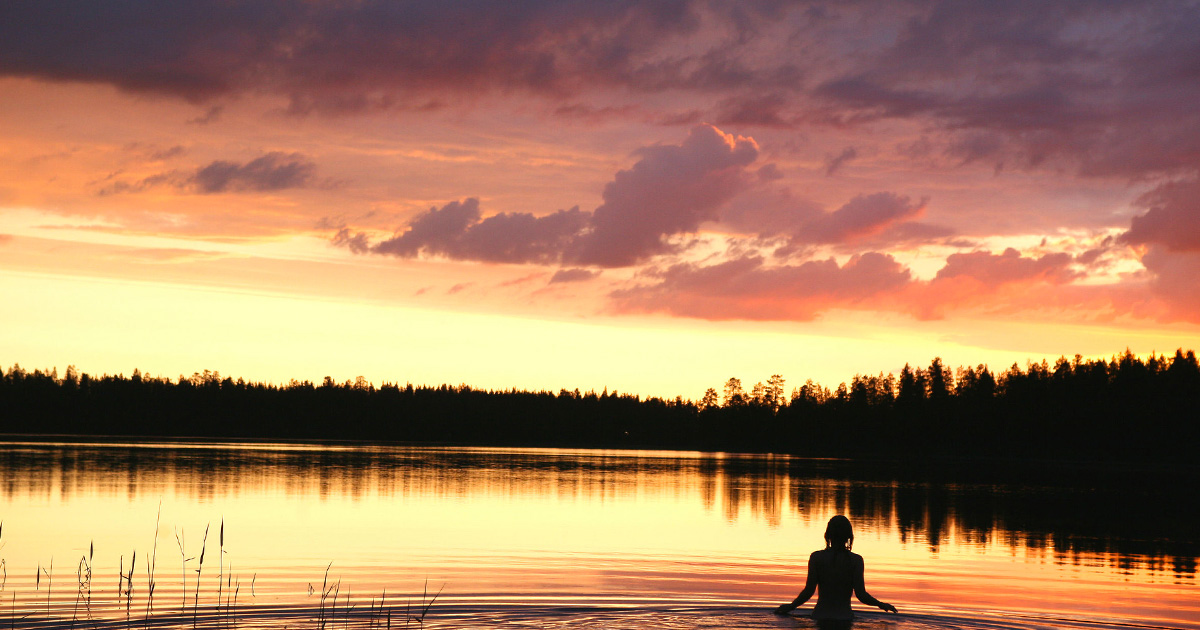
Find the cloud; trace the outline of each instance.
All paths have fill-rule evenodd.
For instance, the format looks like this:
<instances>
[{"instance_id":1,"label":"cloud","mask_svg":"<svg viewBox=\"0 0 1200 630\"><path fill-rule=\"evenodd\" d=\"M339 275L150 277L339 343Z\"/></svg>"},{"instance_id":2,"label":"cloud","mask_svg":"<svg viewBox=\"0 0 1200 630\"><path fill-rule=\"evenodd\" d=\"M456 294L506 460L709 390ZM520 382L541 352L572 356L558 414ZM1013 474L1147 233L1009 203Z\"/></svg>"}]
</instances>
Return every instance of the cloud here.
<instances>
[{"instance_id":1,"label":"cloud","mask_svg":"<svg viewBox=\"0 0 1200 630\"><path fill-rule=\"evenodd\" d=\"M299 153L270 152L245 163L222 160L216 160L191 172L175 170L158 173L136 181L118 180L98 192L101 196L105 195L140 192L158 186L170 186L180 190L206 194L229 192L266 192L309 187L315 184L316 165L305 156ZM182 147L175 147L165 153L165 157L172 157L182 152Z\"/></svg>"},{"instance_id":2,"label":"cloud","mask_svg":"<svg viewBox=\"0 0 1200 630\"><path fill-rule=\"evenodd\" d=\"M825 176L833 176L846 163L858 157L857 150L853 147L848 147L836 156L827 156Z\"/></svg>"},{"instance_id":3,"label":"cloud","mask_svg":"<svg viewBox=\"0 0 1200 630\"><path fill-rule=\"evenodd\" d=\"M76 0L57 3L5 3L0 6L0 74L63 81L106 83L131 92L165 94L199 102L241 93L266 91L290 97L293 111L361 111L374 108L412 107L429 102L428 94L444 90L459 93L520 90L541 94L565 94L598 85L617 86L635 91L698 90L763 87L796 77L788 64L752 65L739 48L701 28L706 19L735 41L767 15L754 6L724 7L690 1L597 3L589 0L533 0L517 3L437 3L384 0L287 4L214 0L179 3L137 2L89 2ZM667 42L690 38L695 44L683 49L669 48Z\"/></svg>"},{"instance_id":4,"label":"cloud","mask_svg":"<svg viewBox=\"0 0 1200 630\"><path fill-rule=\"evenodd\" d=\"M361 232L357 233L353 233L347 228L340 228L331 241L335 246L345 247L355 254L364 254L369 252L371 248L367 235Z\"/></svg>"},{"instance_id":5,"label":"cloud","mask_svg":"<svg viewBox=\"0 0 1200 630\"><path fill-rule=\"evenodd\" d=\"M868 195L858 195L833 212L820 216L800 227L793 235L793 241L805 243L842 243L857 240L879 233L889 226L903 220L919 216L924 210L927 200L923 199L915 204L907 197L888 192L881 192Z\"/></svg>"},{"instance_id":6,"label":"cloud","mask_svg":"<svg viewBox=\"0 0 1200 630\"><path fill-rule=\"evenodd\" d=\"M638 150L641 158L632 168L618 172L603 192L604 203L594 211L590 231L580 239L568 256L570 262L581 265L611 267L629 266L655 255L673 251L664 238L677 234L697 231L703 222L716 219L718 209L737 194L750 188L755 182L746 168L758 157L758 147L753 139L724 133L709 124L692 128L687 139L680 145L658 145Z\"/></svg>"},{"instance_id":7,"label":"cloud","mask_svg":"<svg viewBox=\"0 0 1200 630\"><path fill-rule=\"evenodd\" d=\"M1144 214L1132 218L1130 229L1120 237L1123 242L1136 245L1162 245L1167 251L1180 252L1200 252L1200 179L1164 183L1143 196L1138 201L1148 209Z\"/></svg>"},{"instance_id":8,"label":"cloud","mask_svg":"<svg viewBox=\"0 0 1200 630\"><path fill-rule=\"evenodd\" d=\"M219 160L200 168L188 181L200 193L216 193L230 191L270 191L304 187L312 183L316 165L299 153L270 152L247 163L241 163Z\"/></svg>"},{"instance_id":9,"label":"cloud","mask_svg":"<svg viewBox=\"0 0 1200 630\"><path fill-rule=\"evenodd\" d=\"M421 214L390 238L371 245L365 233L352 233L347 227L338 231L331 242L357 251L411 258L421 253L463 260L510 263L565 264L596 267L623 267L640 263L654 256L680 250L669 238L698 230L703 222L715 219L718 209L734 196L759 181L745 168L757 158L758 148L752 139L726 134L709 125L700 125L679 145L655 145L638 150L639 159L630 169L619 171L603 190L604 203L593 212L582 211L577 207L542 216L525 213L501 213L483 218L477 198L455 201Z\"/></svg>"},{"instance_id":10,"label":"cloud","mask_svg":"<svg viewBox=\"0 0 1200 630\"><path fill-rule=\"evenodd\" d=\"M945 264L931 281L910 287L905 300L910 312L923 319L943 318L949 311L973 308L981 308L1009 312L1037 309L1060 303L1062 288L1083 277L1083 273L1074 268L1078 261L1069 254L1061 252L1045 254L1039 257L1027 257L1011 247L998 254L984 251L950 254Z\"/></svg>"},{"instance_id":11,"label":"cloud","mask_svg":"<svg viewBox=\"0 0 1200 630\"><path fill-rule=\"evenodd\" d=\"M220 105L214 105L207 108L204 114L188 120L188 124L205 125L217 122L220 118L224 111L224 106Z\"/></svg>"},{"instance_id":12,"label":"cloud","mask_svg":"<svg viewBox=\"0 0 1200 630\"><path fill-rule=\"evenodd\" d=\"M853 126L883 119L915 120L944 155L965 162L984 160L1007 167L1035 168L1051 162L1069 163L1088 176L1143 178L1196 173L1200 142L1200 85L1193 60L1200 57L1200 5L1183 2L1004 2L953 0L888 5L833 2L714 3L697 0L654 2L593 2L589 0L532 0L516 3L434 3L410 1L307 2L285 6L246 0L173 2L0 2L0 75L112 85L129 92L169 95L202 104L207 108L194 122L217 120L222 100L262 92L288 99L290 112L352 113L384 109L420 111L493 96L534 94L552 100L565 115L629 117L689 125L699 120L777 128L816 125ZM635 97L637 107L618 101L599 105L586 98L601 91Z\"/></svg>"},{"instance_id":13,"label":"cloud","mask_svg":"<svg viewBox=\"0 0 1200 630\"><path fill-rule=\"evenodd\" d=\"M1200 321L1200 294L1197 290L1197 280L1200 276L1200 179L1188 179L1163 183L1141 197L1137 203L1146 208L1146 212L1131 219L1130 229L1115 239L1120 243L1136 246L1142 263L1149 275L1150 290L1167 304L1168 317L1173 320Z\"/></svg>"},{"instance_id":14,"label":"cloud","mask_svg":"<svg viewBox=\"0 0 1200 630\"><path fill-rule=\"evenodd\" d=\"M716 320L736 319L759 320L811 320L830 308L849 307L883 308L886 301L907 287L912 281L911 273L889 255L871 252L851 257L843 266L832 259L810 261L797 265L766 266L762 257L749 256L706 266L688 263L674 265L653 275L655 282L617 291L610 295L614 309L620 312L661 311L676 315Z\"/></svg>"},{"instance_id":15,"label":"cloud","mask_svg":"<svg viewBox=\"0 0 1200 630\"><path fill-rule=\"evenodd\" d=\"M569 283L585 281L597 277L601 273L598 271L580 268L570 268L557 270L550 279L548 284L563 283Z\"/></svg>"},{"instance_id":16,"label":"cloud","mask_svg":"<svg viewBox=\"0 0 1200 630\"><path fill-rule=\"evenodd\" d=\"M786 254L814 245L861 246L867 244L878 246L915 242L929 242L950 236L953 231L943 227L911 221L923 214L928 200L912 201L909 197L890 192L882 192L856 196L832 212L825 212L819 204L797 196L786 188L754 191L742 196L721 210L720 224L736 231L755 233L759 238L786 237L786 243L779 253Z\"/></svg>"},{"instance_id":17,"label":"cloud","mask_svg":"<svg viewBox=\"0 0 1200 630\"><path fill-rule=\"evenodd\" d=\"M790 100L783 94L778 92L763 95L743 96L726 99L717 105L716 123L722 125L755 126L777 128L789 128L794 126L793 116L784 112Z\"/></svg>"},{"instance_id":18,"label":"cloud","mask_svg":"<svg viewBox=\"0 0 1200 630\"><path fill-rule=\"evenodd\" d=\"M551 264L557 261L566 245L581 232L589 216L576 207L540 217L525 213L501 213L482 220L478 199L450 202L441 208L432 208L413 219L405 230L388 239L369 246L365 233L352 234L345 227L334 236L334 244L348 247L357 253L370 252L411 259L421 253L458 259L505 263L534 263Z\"/></svg>"},{"instance_id":19,"label":"cloud","mask_svg":"<svg viewBox=\"0 0 1200 630\"><path fill-rule=\"evenodd\" d=\"M997 3L956 0L936 3L892 23L904 25L889 45L871 47L865 34L863 52L813 89L818 104L806 116L847 126L883 119L913 119L939 126L944 153L966 162L984 159L1031 169L1053 160L1074 165L1085 176L1139 178L1197 171L1196 155L1200 152L1200 112L1190 105L1200 98L1193 60L1200 56L1200 41L1193 35L1200 26L1200 5L1175 3Z\"/></svg>"},{"instance_id":20,"label":"cloud","mask_svg":"<svg viewBox=\"0 0 1200 630\"><path fill-rule=\"evenodd\" d=\"M951 312L978 310L1012 313L1048 308L1067 310L1085 305L1079 312L1126 312L1145 301L1132 298L1130 291L1118 291L1106 296L1103 288L1076 286L1073 282L1083 277L1071 255L1059 252L1030 257L1010 248L999 254L983 251L949 255L943 268L929 281L919 280L892 256L874 251L852 256L841 266L833 258L812 260L797 264L768 265L761 256L749 255L714 264L682 263L643 274L649 281L611 293L612 308L619 312L659 311L681 316L718 320L735 319L808 321L834 309L851 309L909 314L920 319L939 319ZM1178 285L1187 270L1200 269L1200 255L1167 276ZM1178 290L1174 285L1163 290Z\"/></svg>"},{"instance_id":21,"label":"cloud","mask_svg":"<svg viewBox=\"0 0 1200 630\"><path fill-rule=\"evenodd\" d=\"M1079 278L1080 274L1068 268L1073 262L1073 257L1065 253L1046 254L1038 258L1024 257L1014 248L1007 248L1004 252L998 255L983 251L953 254L948 257L945 266L936 274L935 281L959 278L970 278L986 286L996 286L1012 282L1036 280L1059 284Z\"/></svg>"},{"instance_id":22,"label":"cloud","mask_svg":"<svg viewBox=\"0 0 1200 630\"><path fill-rule=\"evenodd\" d=\"M1200 276L1200 251L1171 251L1162 246L1153 245L1145 253L1140 260L1151 275L1149 284L1150 290L1166 304L1166 313L1157 314L1159 318L1169 321L1185 321L1200 323L1200 291L1197 291L1197 280Z\"/></svg>"}]
</instances>

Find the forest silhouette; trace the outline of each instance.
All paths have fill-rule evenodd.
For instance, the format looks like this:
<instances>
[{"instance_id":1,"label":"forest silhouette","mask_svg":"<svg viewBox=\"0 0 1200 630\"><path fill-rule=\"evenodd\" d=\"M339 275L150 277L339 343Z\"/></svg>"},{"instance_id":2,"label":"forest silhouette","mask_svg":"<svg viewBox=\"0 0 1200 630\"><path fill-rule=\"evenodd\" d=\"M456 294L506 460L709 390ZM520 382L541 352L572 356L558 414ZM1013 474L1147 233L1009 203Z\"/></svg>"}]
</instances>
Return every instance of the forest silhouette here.
<instances>
[{"instance_id":1,"label":"forest silhouette","mask_svg":"<svg viewBox=\"0 0 1200 630\"><path fill-rule=\"evenodd\" d=\"M10 367L0 379L0 433L27 434L392 441L476 445L686 449L786 453L808 456L903 457L947 456L1151 462L1166 465L1191 462L1200 432L1195 410L1200 407L1200 365L1193 350L1140 358L1127 350L1109 360L1061 359L993 372L985 365L950 369L937 357L925 368L905 367L898 375L858 376L832 390L810 380L786 393L786 380L777 374L745 391L739 379L731 377L719 391L711 387L698 402L614 392L484 390L465 385L416 386L387 383L377 387L362 377L339 384L327 376L321 384L295 380L283 385L236 380L208 370L173 380L140 374L91 376L68 366L66 373Z\"/></svg>"}]
</instances>

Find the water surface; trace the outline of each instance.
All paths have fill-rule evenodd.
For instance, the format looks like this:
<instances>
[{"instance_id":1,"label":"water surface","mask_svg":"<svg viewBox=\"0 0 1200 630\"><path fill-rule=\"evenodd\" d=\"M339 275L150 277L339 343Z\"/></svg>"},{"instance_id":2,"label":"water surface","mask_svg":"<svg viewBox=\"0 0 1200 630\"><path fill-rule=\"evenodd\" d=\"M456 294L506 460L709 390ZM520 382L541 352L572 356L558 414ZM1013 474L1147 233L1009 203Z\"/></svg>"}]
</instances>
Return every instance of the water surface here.
<instances>
[{"instance_id":1,"label":"water surface","mask_svg":"<svg viewBox=\"0 0 1200 630\"><path fill-rule=\"evenodd\" d=\"M923 466L698 453L205 443L85 444L14 442L0 450L0 554L7 577L0 592L0 619L13 624L102 625L148 618L160 625L318 626L322 622L362 627L400 624L441 590L422 625L443 628L489 625L516 628L808 628L810 620L768 614L802 588L806 556L821 545L825 522L836 513L848 514L857 529L854 549L867 559L867 589L906 614L887 617L859 607L858 628L1112 628L1130 625L1200 629L1200 600L1194 575L1200 544L1181 485L1159 483L1155 471L1056 465L988 466ZM156 586L148 598L151 564Z\"/></svg>"}]
</instances>

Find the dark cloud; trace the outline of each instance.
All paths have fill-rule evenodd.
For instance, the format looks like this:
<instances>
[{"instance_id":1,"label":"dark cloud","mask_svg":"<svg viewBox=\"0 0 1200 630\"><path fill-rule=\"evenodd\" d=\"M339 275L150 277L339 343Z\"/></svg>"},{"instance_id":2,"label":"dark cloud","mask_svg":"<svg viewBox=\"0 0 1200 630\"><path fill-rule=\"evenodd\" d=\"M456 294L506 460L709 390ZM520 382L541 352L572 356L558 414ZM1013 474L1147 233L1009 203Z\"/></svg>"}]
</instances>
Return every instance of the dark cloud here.
<instances>
[{"instance_id":1,"label":"dark cloud","mask_svg":"<svg viewBox=\"0 0 1200 630\"><path fill-rule=\"evenodd\" d=\"M782 92L763 95L755 95L748 97L737 97L726 99L717 105L716 123L720 125L730 125L787 128L794 126L794 116L785 111L788 106L789 100Z\"/></svg>"},{"instance_id":2,"label":"dark cloud","mask_svg":"<svg viewBox=\"0 0 1200 630\"><path fill-rule=\"evenodd\" d=\"M336 246L345 247L355 254L364 254L370 252L370 245L366 234L361 232L352 234L348 228L340 228L332 239L332 243Z\"/></svg>"},{"instance_id":3,"label":"dark cloud","mask_svg":"<svg viewBox=\"0 0 1200 630\"><path fill-rule=\"evenodd\" d=\"M552 264L562 262L572 265L604 267L628 266L679 248L668 241L669 237L697 231L702 223L714 219L719 208L731 198L757 181L745 168L757 158L758 150L754 140L725 134L710 125L696 126L681 145L655 145L638 150L639 159L630 169L618 172L603 192L604 203L593 212L582 212L578 207L539 217L528 213L502 213L483 218L477 198L452 202L439 209L435 207L413 219L406 228L391 238L367 247L370 252L411 258L421 253L459 259L492 262ZM368 237L342 229L334 238L333 243L361 251Z\"/></svg>"},{"instance_id":4,"label":"dark cloud","mask_svg":"<svg viewBox=\"0 0 1200 630\"><path fill-rule=\"evenodd\" d=\"M858 157L857 150L853 147L848 147L835 156L827 156L826 163L826 167L825 176L833 176L846 163Z\"/></svg>"},{"instance_id":5,"label":"dark cloud","mask_svg":"<svg viewBox=\"0 0 1200 630\"><path fill-rule=\"evenodd\" d=\"M110 84L127 91L171 95L209 106L194 122L213 122L222 112L214 100L264 92L289 98L291 112L348 113L379 109L423 111L445 107L461 95L536 94L560 101L559 114L592 118L628 116L670 124L693 124L698 121L783 128L804 124L856 125L882 119L911 119L921 124L939 153L964 162L985 160L999 167L1032 168L1051 162L1070 162L1084 175L1143 178L1195 173L1200 166L1200 65L1200 5L1186 1L1074 2L955 0L904 3L660 1L525 0L520 2L385 0L291 2L238 0L63 2L0 2L0 75ZM598 89L664 98L642 98L637 106L594 107L583 97Z\"/></svg>"},{"instance_id":6,"label":"dark cloud","mask_svg":"<svg viewBox=\"0 0 1200 630\"><path fill-rule=\"evenodd\" d=\"M752 139L728 135L709 125L701 125L692 129L687 139L680 145L661 145L644 148L638 152L641 158L632 168L618 172L603 192L604 203L595 210L589 231L567 255L574 264L609 267L627 266L673 249L664 238L677 234L697 231L702 222L716 219L718 209L737 194L750 188L755 182L746 168L758 157L758 147Z\"/></svg>"},{"instance_id":7,"label":"dark cloud","mask_svg":"<svg viewBox=\"0 0 1200 630\"><path fill-rule=\"evenodd\" d=\"M1006 164L1030 169L1052 159L1075 164L1083 175L1141 177L1196 171L1200 164L1200 111L1192 105L1200 99L1200 37L1200 4L1180 2L1107 3L1050 2L990 2L955 0L935 3L910 15L893 44L863 54L813 91L829 107L808 113L811 119L853 124L884 118L909 118L935 122L943 131L944 152L963 161L988 160L1000 168Z\"/></svg>"},{"instance_id":8,"label":"dark cloud","mask_svg":"<svg viewBox=\"0 0 1200 630\"><path fill-rule=\"evenodd\" d=\"M614 85L639 91L743 89L796 79L796 69L786 63L763 68L740 58L739 37L748 37L766 15L753 5L726 8L690 0L594 2L590 0L529 0L505 3L470 0L445 4L411 0L318 1L298 3L274 1L224 0L166 3L143 0L99 2L60 1L0 4L0 74L58 80L108 83L128 91L167 94L199 102L225 95L266 90L292 97L292 110L359 111L372 108L413 107L431 102L423 93L445 90L463 92L523 90L558 95L597 85ZM722 31L735 31L732 45L723 38L674 53L663 45L672 39L697 37L705 20L716 21Z\"/></svg>"},{"instance_id":9,"label":"dark cloud","mask_svg":"<svg viewBox=\"0 0 1200 630\"><path fill-rule=\"evenodd\" d=\"M246 163L240 163L221 160L215 161L199 169L188 181L200 193L216 193L228 191L272 191L293 188L302 188L312 183L316 165L299 153L271 152Z\"/></svg>"},{"instance_id":10,"label":"dark cloud","mask_svg":"<svg viewBox=\"0 0 1200 630\"><path fill-rule=\"evenodd\" d=\"M1130 228L1116 239L1118 243L1137 246L1143 265L1148 273L1150 290L1167 304L1168 320L1200 322L1200 259L1200 178L1163 183L1138 199L1139 204L1147 209L1145 213L1132 218Z\"/></svg>"},{"instance_id":11,"label":"dark cloud","mask_svg":"<svg viewBox=\"0 0 1200 630\"><path fill-rule=\"evenodd\" d=\"M598 271L580 268L570 268L557 270L550 279L548 284L563 283L569 283L589 280L598 276L601 273Z\"/></svg>"},{"instance_id":12,"label":"dark cloud","mask_svg":"<svg viewBox=\"0 0 1200 630\"><path fill-rule=\"evenodd\" d=\"M139 157L154 161L161 161L180 156L186 153L187 149L181 145L175 145L166 147L152 143L132 142L123 147L124 150Z\"/></svg>"},{"instance_id":13,"label":"dark cloud","mask_svg":"<svg viewBox=\"0 0 1200 630\"><path fill-rule=\"evenodd\" d=\"M207 108L203 115L187 120L188 124L207 125L216 122L219 120L224 110L224 106L218 105L214 105Z\"/></svg>"},{"instance_id":14,"label":"dark cloud","mask_svg":"<svg viewBox=\"0 0 1200 630\"><path fill-rule=\"evenodd\" d=\"M574 208L539 217L524 213L501 213L482 220L478 199L450 202L441 208L432 208L411 221L406 230L374 245L368 245L365 234L351 235L348 229L340 230L334 238L334 244L348 247L357 252L371 252L411 259L421 253L458 259L505 263L554 263L560 258L562 252L587 224L588 214Z\"/></svg>"},{"instance_id":15,"label":"dark cloud","mask_svg":"<svg viewBox=\"0 0 1200 630\"><path fill-rule=\"evenodd\" d=\"M910 221L923 213L928 200L913 201L908 197L889 192L882 192L857 196L832 212L826 212L816 203L796 196L788 189L753 192L743 196L722 210L720 220L722 224L737 231L756 233L760 238L786 237L787 243L779 253L786 254L813 245L833 245L844 246L869 244L879 246L938 240L951 235L953 231L943 227Z\"/></svg>"},{"instance_id":16,"label":"dark cloud","mask_svg":"<svg viewBox=\"0 0 1200 630\"><path fill-rule=\"evenodd\" d=\"M889 255L872 252L851 257L843 266L832 259L809 261L798 265L766 266L760 256L747 256L721 263L705 266L689 263L678 264L656 273L654 283L616 291L610 296L617 311L663 311L678 315L716 320L733 319L766 320L811 320L828 309L849 306L883 307L883 302L912 284L911 273Z\"/></svg>"},{"instance_id":17,"label":"dark cloud","mask_svg":"<svg viewBox=\"0 0 1200 630\"><path fill-rule=\"evenodd\" d=\"M100 190L99 195L135 193L159 186L169 186L180 190L207 194L229 192L265 192L310 187L318 183L315 177L316 165L301 153L270 152L246 163L221 160L214 161L191 172L175 170L158 173L136 181L118 180ZM184 153L183 147L172 147L152 155L153 159L167 159Z\"/></svg>"},{"instance_id":18,"label":"dark cloud","mask_svg":"<svg viewBox=\"0 0 1200 630\"><path fill-rule=\"evenodd\" d=\"M1130 229L1122 235L1121 241L1137 245L1162 245L1167 251L1184 252L1200 252L1200 179L1164 183L1140 198L1140 204L1148 209L1145 213L1132 219Z\"/></svg>"},{"instance_id":19,"label":"dark cloud","mask_svg":"<svg viewBox=\"0 0 1200 630\"><path fill-rule=\"evenodd\" d=\"M881 192L868 195L858 195L831 213L825 214L805 224L793 234L793 241L804 243L844 243L862 239L867 236L877 234L895 223L919 216L924 210L927 200L923 199L915 203L907 197L888 192Z\"/></svg>"}]
</instances>

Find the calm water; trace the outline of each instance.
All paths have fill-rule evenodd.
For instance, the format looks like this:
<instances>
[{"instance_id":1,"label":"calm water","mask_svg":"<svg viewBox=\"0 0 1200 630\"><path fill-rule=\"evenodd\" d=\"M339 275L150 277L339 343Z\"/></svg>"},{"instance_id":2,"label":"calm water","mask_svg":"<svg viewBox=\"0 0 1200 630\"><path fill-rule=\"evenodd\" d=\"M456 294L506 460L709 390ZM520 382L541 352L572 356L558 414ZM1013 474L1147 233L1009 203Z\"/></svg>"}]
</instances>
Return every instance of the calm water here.
<instances>
[{"instance_id":1,"label":"calm water","mask_svg":"<svg viewBox=\"0 0 1200 630\"><path fill-rule=\"evenodd\" d=\"M319 627L386 627L400 627L440 590L422 625L432 628L809 628L809 619L775 617L767 611L800 591L807 554L821 546L824 524L833 514L846 513L856 525L855 550L867 559L867 589L906 614L886 617L863 609L855 628L1115 628L1133 625L1200 629L1200 591L1195 580L1200 534L1190 515L1197 496L1193 479L1135 470L1028 465L1004 469L976 465L925 467L694 453L228 444L56 444L12 442L0 449L0 556L5 577L0 593L0 627L104 627L146 622L161 626ZM151 563L156 587L148 597Z\"/></svg>"}]
</instances>

